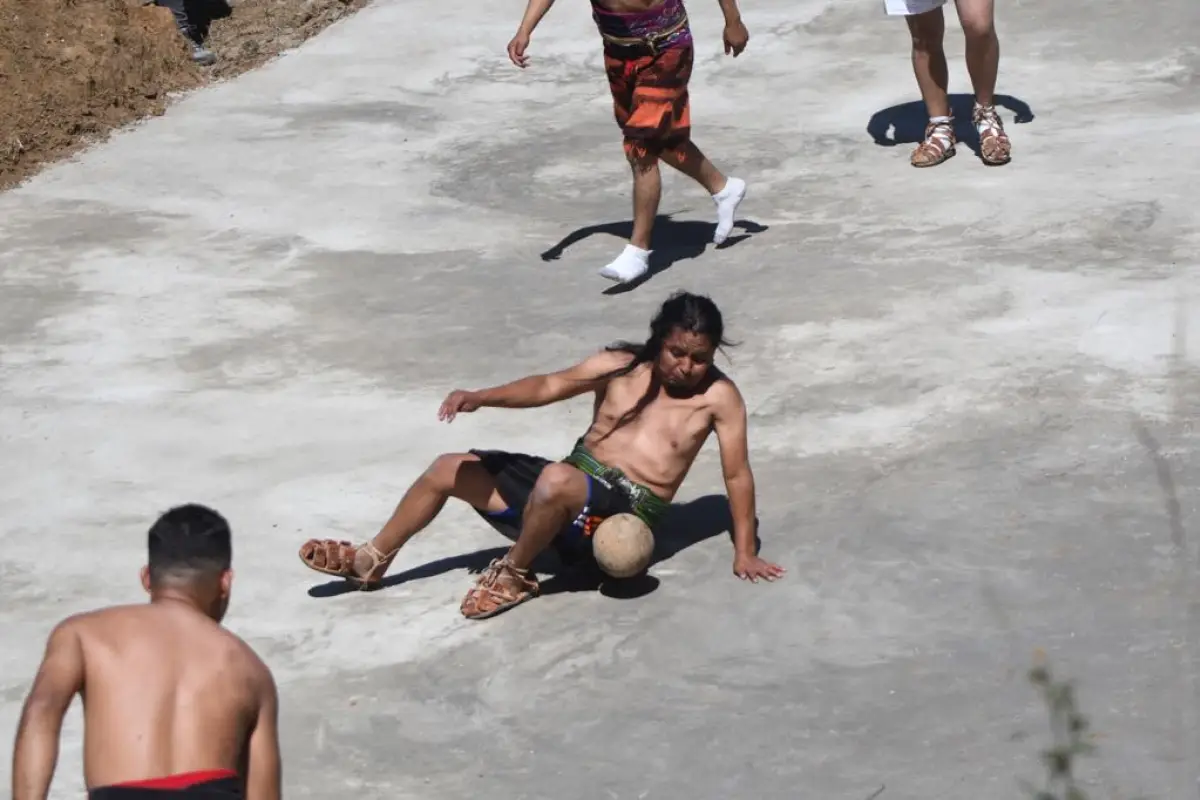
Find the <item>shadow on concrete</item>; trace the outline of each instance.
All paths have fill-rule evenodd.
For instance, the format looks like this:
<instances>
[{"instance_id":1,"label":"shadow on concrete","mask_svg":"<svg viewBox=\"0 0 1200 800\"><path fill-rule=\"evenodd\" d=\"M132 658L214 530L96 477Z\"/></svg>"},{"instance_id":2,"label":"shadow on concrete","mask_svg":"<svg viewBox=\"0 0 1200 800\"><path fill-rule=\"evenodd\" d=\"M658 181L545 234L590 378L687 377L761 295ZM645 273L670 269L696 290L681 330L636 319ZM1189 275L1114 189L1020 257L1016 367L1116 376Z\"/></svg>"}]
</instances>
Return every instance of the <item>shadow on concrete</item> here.
<instances>
[{"instance_id":1,"label":"shadow on concrete","mask_svg":"<svg viewBox=\"0 0 1200 800\"><path fill-rule=\"evenodd\" d=\"M655 549L650 566L666 561L685 549L725 532L732 536L732 517L727 496L714 494L704 496L683 504L672 504L656 532ZM647 595L658 587L659 580L645 573L628 579L614 579L603 574L590 558L572 566L565 564L551 548L540 556L533 565L536 572L550 576L542 581L542 595L570 592L599 590L604 596L620 599L631 599ZM385 577L374 591L463 569L469 574L477 574L483 571L493 559L503 556L509 547L496 547L442 558ZM310 588L307 593L314 598L335 597L359 590L354 585L339 578ZM756 551L762 545L756 534ZM470 586L463 586L464 595Z\"/></svg>"},{"instance_id":2,"label":"shadow on concrete","mask_svg":"<svg viewBox=\"0 0 1200 800\"><path fill-rule=\"evenodd\" d=\"M649 271L638 280L608 288L604 293L610 295L621 294L631 291L682 260L692 259L702 255L711 243L716 223L693 220L677 221L668 214L657 216L654 227ZM619 221L583 227L571 233L561 241L541 254L542 261L558 260L567 248L594 235L605 234L627 241L632 233L633 221ZM748 220L737 220L733 227L745 232L731 235L714 249L722 250L733 246L755 234L769 230L767 226ZM604 265L596 264L596 270Z\"/></svg>"},{"instance_id":3,"label":"shadow on concrete","mask_svg":"<svg viewBox=\"0 0 1200 800\"><path fill-rule=\"evenodd\" d=\"M928 117L928 113L923 102L919 100L886 108L873 114L867 125L867 131L878 146L892 147L902 144L916 144L923 140ZM949 98L956 136L959 142L969 147L975 155L979 155L979 136L971 120L974 98L967 94L951 94ZM996 105L1013 112L1015 124L1024 124L1033 121L1035 117L1030 106L1020 99L1007 95L997 94L995 98ZM887 135L892 129L892 137Z\"/></svg>"}]
</instances>

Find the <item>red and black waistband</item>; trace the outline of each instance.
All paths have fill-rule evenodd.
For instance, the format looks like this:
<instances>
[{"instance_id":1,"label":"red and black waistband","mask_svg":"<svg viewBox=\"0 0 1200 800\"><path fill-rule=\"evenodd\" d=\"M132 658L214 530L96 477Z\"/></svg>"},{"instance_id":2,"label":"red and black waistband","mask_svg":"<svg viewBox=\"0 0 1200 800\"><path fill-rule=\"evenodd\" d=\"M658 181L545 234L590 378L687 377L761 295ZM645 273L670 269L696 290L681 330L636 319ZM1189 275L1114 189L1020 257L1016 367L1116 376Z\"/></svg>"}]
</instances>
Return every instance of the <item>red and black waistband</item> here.
<instances>
[{"instance_id":1,"label":"red and black waistband","mask_svg":"<svg viewBox=\"0 0 1200 800\"><path fill-rule=\"evenodd\" d=\"M161 777L123 782L89 789L89 800L120 800L124 798L142 800L161 795L185 794L193 797L240 798L242 792L238 774L232 770L202 770Z\"/></svg>"}]
</instances>

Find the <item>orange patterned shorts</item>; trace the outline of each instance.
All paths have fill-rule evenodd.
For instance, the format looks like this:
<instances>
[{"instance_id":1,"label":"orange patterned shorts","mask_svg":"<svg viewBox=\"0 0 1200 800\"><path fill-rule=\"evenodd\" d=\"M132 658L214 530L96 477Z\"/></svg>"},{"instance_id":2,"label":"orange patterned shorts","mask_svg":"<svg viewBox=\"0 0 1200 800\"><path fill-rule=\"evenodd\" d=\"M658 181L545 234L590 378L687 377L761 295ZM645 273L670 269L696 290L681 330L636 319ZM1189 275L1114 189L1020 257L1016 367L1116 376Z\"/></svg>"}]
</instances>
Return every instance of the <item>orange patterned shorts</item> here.
<instances>
[{"instance_id":1,"label":"orange patterned shorts","mask_svg":"<svg viewBox=\"0 0 1200 800\"><path fill-rule=\"evenodd\" d=\"M606 47L604 57L606 72L614 104L614 116L624 135L624 148L627 156L640 160L685 143L690 137L690 111L688 85L693 66L694 50L690 44L632 57L622 57L618 49Z\"/></svg>"}]
</instances>

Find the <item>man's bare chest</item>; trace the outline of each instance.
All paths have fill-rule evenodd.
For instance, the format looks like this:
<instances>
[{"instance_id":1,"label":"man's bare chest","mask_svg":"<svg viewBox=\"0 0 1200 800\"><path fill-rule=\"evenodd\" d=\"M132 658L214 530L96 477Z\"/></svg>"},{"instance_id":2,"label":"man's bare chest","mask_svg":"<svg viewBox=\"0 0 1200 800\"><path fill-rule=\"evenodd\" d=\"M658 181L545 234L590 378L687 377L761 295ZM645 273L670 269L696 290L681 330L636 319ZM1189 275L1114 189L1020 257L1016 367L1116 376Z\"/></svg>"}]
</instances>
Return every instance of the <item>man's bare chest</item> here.
<instances>
[{"instance_id":1,"label":"man's bare chest","mask_svg":"<svg viewBox=\"0 0 1200 800\"><path fill-rule=\"evenodd\" d=\"M645 440L654 440L662 447L672 450L690 450L697 440L703 440L708 434L711 427L711 411L701 397L678 400L661 395L648 401L631 393L620 393L606 398L599 410L597 421L601 427L611 430L614 436L634 437Z\"/></svg>"}]
</instances>

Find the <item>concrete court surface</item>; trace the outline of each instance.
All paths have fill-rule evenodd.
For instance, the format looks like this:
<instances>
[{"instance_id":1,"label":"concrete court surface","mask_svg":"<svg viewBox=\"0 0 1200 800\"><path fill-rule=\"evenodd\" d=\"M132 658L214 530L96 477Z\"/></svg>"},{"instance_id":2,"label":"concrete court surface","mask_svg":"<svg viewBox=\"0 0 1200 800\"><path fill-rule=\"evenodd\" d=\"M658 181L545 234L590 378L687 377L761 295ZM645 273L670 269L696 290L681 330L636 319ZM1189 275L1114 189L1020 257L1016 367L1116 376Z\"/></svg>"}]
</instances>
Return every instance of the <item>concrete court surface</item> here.
<instances>
[{"instance_id":1,"label":"concrete court surface","mask_svg":"<svg viewBox=\"0 0 1200 800\"><path fill-rule=\"evenodd\" d=\"M1038 647L1077 687L1101 749L1079 769L1092 798L1197 797L1197 397L1200 390L1196 185L1200 178L1200 14L1192 0L1162 0L1148 13L1120 0L1097 0L1082 15L1056 0L1001 1L1002 79L1015 162L988 170L966 149L943 167L918 172L906 160L921 126L904 27L872 0L760 0L743 3L752 43L737 61L722 55L717 4L691 2L698 49L693 95L696 138L721 166L751 182L739 243L705 248L713 208L700 189L667 175L656 276L632 291L612 295L594 271L619 250L629 187L586 3L559 2L535 36L526 73L504 59L522 4L378 2L261 71L192 95L158 117L0 197L0 312L3 728L11 732L48 629L62 616L106 603L139 601L145 527L171 503L208 502L235 524L236 597L227 623L263 653L281 682L287 796L387 798L868 798L1012 798L1043 775L1037 752L1048 743L1045 712L1024 676ZM338 593L295 558L305 537L372 535L412 479L438 453L482 445L562 455L587 424L588 400L532 411L485 410L441 426L434 415L443 394L565 365L618 336L644 337L649 315L673 288L711 293L740 346L726 363L747 396L765 554L791 570L781 584L752 586L732 578L715 443L682 489L695 542L652 568L658 587L631 597L560 591L486 623L461 620L457 603L503 540L455 504L392 567L407 578L376 594ZM79 797L79 705L69 717L53 798ZM968 92L959 30L949 25L953 92Z\"/></svg>"}]
</instances>

